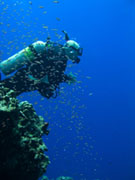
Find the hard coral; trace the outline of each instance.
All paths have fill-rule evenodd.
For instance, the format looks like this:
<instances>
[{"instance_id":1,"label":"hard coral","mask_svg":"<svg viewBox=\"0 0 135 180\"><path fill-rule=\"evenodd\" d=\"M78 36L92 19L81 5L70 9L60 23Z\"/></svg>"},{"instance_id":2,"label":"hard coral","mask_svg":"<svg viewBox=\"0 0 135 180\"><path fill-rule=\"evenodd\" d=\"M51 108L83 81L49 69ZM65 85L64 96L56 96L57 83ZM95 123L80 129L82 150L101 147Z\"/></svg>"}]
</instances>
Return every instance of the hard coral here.
<instances>
[{"instance_id":1,"label":"hard coral","mask_svg":"<svg viewBox=\"0 0 135 180\"><path fill-rule=\"evenodd\" d=\"M7 180L36 180L43 175L46 171L47 166L49 163L49 159L44 153L47 149L42 139L43 134L48 134L47 125L42 117L37 115L32 105L25 101L20 103L15 97L13 92L6 88L2 87L0 89L0 140L1 138L0 145L0 179Z\"/></svg>"}]
</instances>

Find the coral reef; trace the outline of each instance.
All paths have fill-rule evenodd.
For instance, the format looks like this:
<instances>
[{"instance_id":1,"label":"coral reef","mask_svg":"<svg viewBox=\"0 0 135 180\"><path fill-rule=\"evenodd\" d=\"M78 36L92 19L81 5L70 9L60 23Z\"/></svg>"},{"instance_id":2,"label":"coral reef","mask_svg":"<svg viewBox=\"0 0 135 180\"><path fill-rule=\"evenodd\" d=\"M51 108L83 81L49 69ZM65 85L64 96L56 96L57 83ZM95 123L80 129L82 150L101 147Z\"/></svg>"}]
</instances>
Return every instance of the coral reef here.
<instances>
[{"instance_id":1,"label":"coral reef","mask_svg":"<svg viewBox=\"0 0 135 180\"><path fill-rule=\"evenodd\" d=\"M47 176L44 176L40 179L43 180L49 180Z\"/></svg>"},{"instance_id":2,"label":"coral reef","mask_svg":"<svg viewBox=\"0 0 135 180\"><path fill-rule=\"evenodd\" d=\"M58 180L73 180L73 178L71 177L65 176L61 176L55 179ZM40 179L43 180L49 180L47 176L44 176Z\"/></svg>"},{"instance_id":3,"label":"coral reef","mask_svg":"<svg viewBox=\"0 0 135 180\"><path fill-rule=\"evenodd\" d=\"M73 178L66 176L67 177L63 176L58 177L56 180L73 180Z\"/></svg>"},{"instance_id":4,"label":"coral reef","mask_svg":"<svg viewBox=\"0 0 135 180\"><path fill-rule=\"evenodd\" d=\"M48 150L42 139L42 136L49 133L47 129L48 125L41 116L37 115L31 104L26 101L20 103L15 97L14 91L8 89L0 86L0 180L36 180L43 175L46 171L47 166L49 163L49 158L43 153Z\"/></svg>"}]
</instances>

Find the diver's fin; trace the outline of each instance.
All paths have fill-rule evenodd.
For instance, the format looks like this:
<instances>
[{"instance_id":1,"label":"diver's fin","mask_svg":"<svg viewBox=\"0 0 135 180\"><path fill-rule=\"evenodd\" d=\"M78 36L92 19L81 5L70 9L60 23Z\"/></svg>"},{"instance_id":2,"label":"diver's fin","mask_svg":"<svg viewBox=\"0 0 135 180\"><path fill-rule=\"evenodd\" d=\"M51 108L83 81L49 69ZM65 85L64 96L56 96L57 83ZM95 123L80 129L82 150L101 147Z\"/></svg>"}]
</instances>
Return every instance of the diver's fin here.
<instances>
[{"instance_id":1,"label":"diver's fin","mask_svg":"<svg viewBox=\"0 0 135 180\"><path fill-rule=\"evenodd\" d=\"M40 82L44 83L49 84L48 75L45 75L43 78L39 79L34 78L32 75L28 75L29 79L34 80L36 84L37 83L41 83Z\"/></svg>"},{"instance_id":2,"label":"diver's fin","mask_svg":"<svg viewBox=\"0 0 135 180\"><path fill-rule=\"evenodd\" d=\"M70 39L66 31L64 30L61 31L65 34L65 39L66 41L70 40Z\"/></svg>"},{"instance_id":3,"label":"diver's fin","mask_svg":"<svg viewBox=\"0 0 135 180\"><path fill-rule=\"evenodd\" d=\"M45 82L43 83L49 84L48 75L46 75L39 81L41 82Z\"/></svg>"}]
</instances>

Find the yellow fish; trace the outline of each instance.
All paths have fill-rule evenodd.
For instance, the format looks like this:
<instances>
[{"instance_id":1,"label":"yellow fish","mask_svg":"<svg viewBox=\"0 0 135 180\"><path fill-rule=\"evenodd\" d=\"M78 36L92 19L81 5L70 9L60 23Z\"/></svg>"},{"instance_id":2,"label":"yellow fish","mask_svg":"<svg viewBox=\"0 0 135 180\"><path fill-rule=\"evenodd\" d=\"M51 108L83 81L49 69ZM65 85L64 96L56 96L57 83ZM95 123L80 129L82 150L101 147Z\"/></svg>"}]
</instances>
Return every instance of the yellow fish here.
<instances>
[{"instance_id":1,"label":"yellow fish","mask_svg":"<svg viewBox=\"0 0 135 180\"><path fill-rule=\"evenodd\" d=\"M43 6L39 6L40 9L43 9L45 7Z\"/></svg>"},{"instance_id":2,"label":"yellow fish","mask_svg":"<svg viewBox=\"0 0 135 180\"><path fill-rule=\"evenodd\" d=\"M52 2L58 4L60 2L58 1L54 1Z\"/></svg>"}]
</instances>

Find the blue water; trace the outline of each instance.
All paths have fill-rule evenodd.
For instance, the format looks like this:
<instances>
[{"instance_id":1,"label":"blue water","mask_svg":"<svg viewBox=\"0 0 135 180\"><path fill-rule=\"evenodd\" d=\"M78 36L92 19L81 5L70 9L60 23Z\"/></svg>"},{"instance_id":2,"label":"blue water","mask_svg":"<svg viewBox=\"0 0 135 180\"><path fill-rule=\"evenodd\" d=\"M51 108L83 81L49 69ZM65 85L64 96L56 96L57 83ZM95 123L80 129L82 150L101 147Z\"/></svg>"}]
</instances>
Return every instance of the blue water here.
<instances>
[{"instance_id":1,"label":"blue water","mask_svg":"<svg viewBox=\"0 0 135 180\"><path fill-rule=\"evenodd\" d=\"M7 58L37 40L41 40L45 41L49 34L53 41L59 41L59 36L62 44L63 42L61 30L66 30L71 38L77 41L85 49L80 64L75 65L71 68L67 68L67 72L77 73L78 84L69 86L64 84L61 85L61 94L55 99L47 100L40 96L37 92L25 93L18 98L21 100L27 100L32 103L37 113L43 116L47 122L49 122L50 133L44 140L48 148L47 156L49 156L51 163L48 167L46 175L51 179L55 178L62 175L72 177L76 180L135 180L135 112L135 73L135 55L134 51L135 47L135 0L115 0L111 1L105 0L87 0L83 1L77 0L60 0L58 4L50 0L45 0L31 1L32 5L28 0L21 1L11 0L4 1L0 0L0 59L2 60Z\"/></svg>"}]
</instances>

